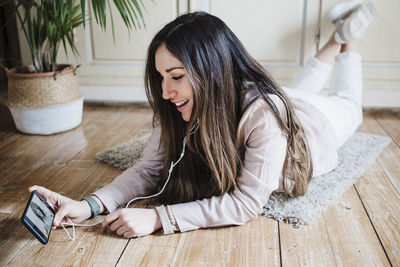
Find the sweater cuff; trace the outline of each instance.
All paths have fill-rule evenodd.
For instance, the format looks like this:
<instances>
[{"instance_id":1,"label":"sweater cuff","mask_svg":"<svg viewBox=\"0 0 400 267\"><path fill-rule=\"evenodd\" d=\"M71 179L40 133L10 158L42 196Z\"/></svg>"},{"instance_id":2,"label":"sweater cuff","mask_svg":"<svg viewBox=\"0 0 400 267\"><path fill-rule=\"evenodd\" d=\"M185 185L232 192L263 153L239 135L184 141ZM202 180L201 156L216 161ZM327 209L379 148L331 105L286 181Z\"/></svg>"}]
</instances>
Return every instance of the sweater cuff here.
<instances>
[{"instance_id":1,"label":"sweater cuff","mask_svg":"<svg viewBox=\"0 0 400 267\"><path fill-rule=\"evenodd\" d=\"M171 234L177 231L179 231L175 218L169 206L159 206L155 208L160 218L163 229L164 234Z\"/></svg>"}]
</instances>

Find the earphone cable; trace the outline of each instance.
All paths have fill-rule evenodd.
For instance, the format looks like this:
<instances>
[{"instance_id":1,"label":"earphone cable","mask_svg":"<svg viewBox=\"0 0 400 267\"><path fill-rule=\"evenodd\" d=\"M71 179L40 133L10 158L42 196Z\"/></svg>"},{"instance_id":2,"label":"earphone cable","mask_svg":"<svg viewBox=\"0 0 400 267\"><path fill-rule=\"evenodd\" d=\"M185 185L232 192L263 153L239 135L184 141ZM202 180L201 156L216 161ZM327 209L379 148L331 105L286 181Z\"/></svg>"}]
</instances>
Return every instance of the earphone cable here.
<instances>
[{"instance_id":1,"label":"earphone cable","mask_svg":"<svg viewBox=\"0 0 400 267\"><path fill-rule=\"evenodd\" d=\"M168 175L167 179L162 188L158 193L148 196L137 197L132 199L126 204L125 208L128 208L130 204L138 200L147 199L155 197L161 194L164 190L169 181L174 167L180 162L183 157L185 153L186 141L186 137L184 137L183 142L183 146L182 151L179 158L175 164L172 160L168 173ZM70 239L74 240L76 235L75 228L76 227L92 227L101 224L101 222L96 223L92 224L77 224L73 223L71 219L67 216L64 217L68 220L68 222L64 222L61 224L64 230L67 234ZM198 123L196 123L191 129L189 134L193 134L199 127ZM72 235L70 234L65 226L72 226Z\"/></svg>"}]
</instances>

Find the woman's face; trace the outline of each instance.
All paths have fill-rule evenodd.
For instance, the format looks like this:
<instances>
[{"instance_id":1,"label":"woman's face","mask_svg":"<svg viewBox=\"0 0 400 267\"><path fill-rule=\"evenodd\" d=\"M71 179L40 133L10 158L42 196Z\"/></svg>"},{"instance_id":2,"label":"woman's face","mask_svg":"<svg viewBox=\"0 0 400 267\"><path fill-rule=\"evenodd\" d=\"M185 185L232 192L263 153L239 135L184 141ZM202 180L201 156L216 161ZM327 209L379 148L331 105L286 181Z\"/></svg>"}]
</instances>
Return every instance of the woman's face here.
<instances>
[{"instance_id":1,"label":"woman's face","mask_svg":"<svg viewBox=\"0 0 400 267\"><path fill-rule=\"evenodd\" d=\"M187 73L181 61L180 61L174 56L170 53L164 44L156 50L155 57L156 69L162 77L162 97L166 100L171 101L176 107L179 112L181 112L184 121L189 121L190 119L193 106L193 89L190 83L188 78Z\"/></svg>"}]
</instances>

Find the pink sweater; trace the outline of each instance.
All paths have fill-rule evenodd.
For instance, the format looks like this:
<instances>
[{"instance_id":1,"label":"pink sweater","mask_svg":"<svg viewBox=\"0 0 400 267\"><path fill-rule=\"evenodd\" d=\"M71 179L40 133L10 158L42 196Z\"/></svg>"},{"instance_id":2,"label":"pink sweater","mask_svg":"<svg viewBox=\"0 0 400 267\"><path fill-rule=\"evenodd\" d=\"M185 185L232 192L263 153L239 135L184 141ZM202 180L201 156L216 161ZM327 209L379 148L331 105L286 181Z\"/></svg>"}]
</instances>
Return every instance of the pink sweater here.
<instances>
[{"instance_id":1,"label":"pink sweater","mask_svg":"<svg viewBox=\"0 0 400 267\"><path fill-rule=\"evenodd\" d=\"M170 205L179 228L181 232L202 228L230 225L240 225L257 217L262 211L271 193L275 191L283 191L282 180L283 182L282 171L286 153L287 140L267 103L260 97L254 88L247 93L243 107L255 99L247 108L240 121L237 134L237 147L243 144L245 148L245 154L241 176L238 179L238 188L230 193L205 199L180 204ZM162 147L159 151L160 128L155 128L151 137L142 154L140 161L117 177L114 181L93 193L101 200L110 213L134 197L147 195L156 188L163 162L163 156ZM337 144L335 135L331 125L321 112L312 105L299 99L291 99L292 105L305 131L311 152L314 171L313 176L321 175L333 169L337 164ZM271 96L281 114L285 114L285 108L277 96Z\"/></svg>"}]
</instances>

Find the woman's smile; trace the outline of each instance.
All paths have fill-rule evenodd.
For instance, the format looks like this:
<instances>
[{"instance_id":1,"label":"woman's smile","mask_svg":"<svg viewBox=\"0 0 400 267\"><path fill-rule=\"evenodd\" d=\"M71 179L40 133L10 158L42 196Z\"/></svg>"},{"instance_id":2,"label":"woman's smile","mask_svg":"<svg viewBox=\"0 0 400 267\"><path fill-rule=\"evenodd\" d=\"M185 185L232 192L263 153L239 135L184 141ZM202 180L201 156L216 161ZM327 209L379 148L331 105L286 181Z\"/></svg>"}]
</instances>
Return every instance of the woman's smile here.
<instances>
[{"instance_id":1,"label":"woman's smile","mask_svg":"<svg viewBox=\"0 0 400 267\"><path fill-rule=\"evenodd\" d=\"M185 101L181 101L177 103L175 103L175 104L178 110L178 111L182 112L187 105L189 101L190 100L183 100Z\"/></svg>"},{"instance_id":2,"label":"woman's smile","mask_svg":"<svg viewBox=\"0 0 400 267\"><path fill-rule=\"evenodd\" d=\"M181 112L182 119L185 121L189 121L191 116L193 105L193 90L186 71L182 62L172 55L165 46L166 45L161 45L156 52L155 56L156 66L157 71L161 77L162 97L166 100L171 101L176 107L179 112Z\"/></svg>"}]
</instances>

